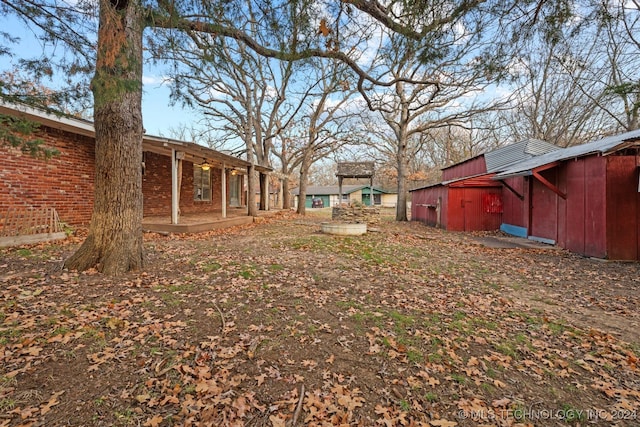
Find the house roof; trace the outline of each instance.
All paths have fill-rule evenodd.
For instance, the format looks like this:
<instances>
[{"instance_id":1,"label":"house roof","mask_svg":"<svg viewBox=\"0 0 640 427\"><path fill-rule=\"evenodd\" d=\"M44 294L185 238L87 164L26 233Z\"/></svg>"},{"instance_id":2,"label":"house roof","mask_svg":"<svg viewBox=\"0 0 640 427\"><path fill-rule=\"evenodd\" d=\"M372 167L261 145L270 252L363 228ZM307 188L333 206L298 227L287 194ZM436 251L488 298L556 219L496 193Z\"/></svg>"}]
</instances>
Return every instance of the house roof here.
<instances>
[{"instance_id":1,"label":"house roof","mask_svg":"<svg viewBox=\"0 0 640 427\"><path fill-rule=\"evenodd\" d=\"M211 164L220 167L224 164L226 168L235 167L246 168L251 164L247 161L192 142L180 141L174 139L144 134L143 139L143 151L152 152L170 157L173 149L185 153L185 160L198 164L206 161ZM0 100L0 114L16 116L35 122L48 127L88 137L95 138L95 129L92 122L84 119L77 118L54 114L41 109L21 104L15 104ZM269 167L257 166L256 169L263 172L272 171Z\"/></svg>"},{"instance_id":2,"label":"house roof","mask_svg":"<svg viewBox=\"0 0 640 427\"><path fill-rule=\"evenodd\" d=\"M306 195L339 195L339 186L335 185L336 186L308 186L306 189ZM350 194L354 192L363 189L370 187L367 185L363 185L358 184L354 185L342 185L342 194ZM374 192L388 194L391 192L379 188L375 186L373 188ZM292 190L292 195L299 195L299 187Z\"/></svg>"},{"instance_id":3,"label":"house roof","mask_svg":"<svg viewBox=\"0 0 640 427\"><path fill-rule=\"evenodd\" d=\"M640 147L640 130L636 130L608 137L580 145L552 151L530 159L513 164L496 174L494 178L498 180L516 176L532 175L534 169L551 164L552 163L595 154L600 155L606 155L633 146Z\"/></svg>"},{"instance_id":4,"label":"house roof","mask_svg":"<svg viewBox=\"0 0 640 427\"><path fill-rule=\"evenodd\" d=\"M488 172L496 172L504 169L506 166L550 152L561 148L541 140L533 139L526 139L485 153L485 161Z\"/></svg>"}]
</instances>

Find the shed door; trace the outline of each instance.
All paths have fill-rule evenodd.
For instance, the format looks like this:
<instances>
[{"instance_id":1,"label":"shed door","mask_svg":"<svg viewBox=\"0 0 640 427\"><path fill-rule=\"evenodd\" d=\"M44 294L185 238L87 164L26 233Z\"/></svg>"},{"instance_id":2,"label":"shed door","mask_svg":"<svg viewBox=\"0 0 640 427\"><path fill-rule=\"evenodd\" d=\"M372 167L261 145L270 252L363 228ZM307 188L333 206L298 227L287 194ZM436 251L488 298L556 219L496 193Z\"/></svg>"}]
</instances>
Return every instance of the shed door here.
<instances>
[{"instance_id":1,"label":"shed door","mask_svg":"<svg viewBox=\"0 0 640 427\"><path fill-rule=\"evenodd\" d=\"M485 231L498 230L501 223L503 208L501 190L500 188L466 188L464 191L464 231Z\"/></svg>"},{"instance_id":2,"label":"shed door","mask_svg":"<svg viewBox=\"0 0 640 427\"><path fill-rule=\"evenodd\" d=\"M455 188L450 191L450 201L456 204L451 206L449 221L447 228L454 231L472 231L495 230L499 229L501 222L503 208L502 203L501 188Z\"/></svg>"},{"instance_id":3,"label":"shed door","mask_svg":"<svg viewBox=\"0 0 640 427\"><path fill-rule=\"evenodd\" d=\"M557 242L558 224L557 218L558 212L558 196L550 189L533 177L532 182L531 193L530 233L531 237L552 243ZM558 186L557 173L557 168L553 168L540 173L544 178L554 185Z\"/></svg>"}]
</instances>

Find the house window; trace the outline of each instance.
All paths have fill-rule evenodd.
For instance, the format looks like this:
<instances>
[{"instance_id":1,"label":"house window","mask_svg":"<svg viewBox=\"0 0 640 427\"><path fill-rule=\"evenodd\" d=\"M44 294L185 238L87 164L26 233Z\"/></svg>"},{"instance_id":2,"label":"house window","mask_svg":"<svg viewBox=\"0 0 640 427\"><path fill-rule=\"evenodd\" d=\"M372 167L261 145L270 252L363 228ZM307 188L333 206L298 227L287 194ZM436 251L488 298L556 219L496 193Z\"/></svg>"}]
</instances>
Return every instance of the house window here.
<instances>
[{"instance_id":1,"label":"house window","mask_svg":"<svg viewBox=\"0 0 640 427\"><path fill-rule=\"evenodd\" d=\"M207 170L204 170L198 166L194 165L194 201L211 201L211 169Z\"/></svg>"},{"instance_id":2,"label":"house window","mask_svg":"<svg viewBox=\"0 0 640 427\"><path fill-rule=\"evenodd\" d=\"M381 194L374 194L374 204L377 205L381 205Z\"/></svg>"}]
</instances>

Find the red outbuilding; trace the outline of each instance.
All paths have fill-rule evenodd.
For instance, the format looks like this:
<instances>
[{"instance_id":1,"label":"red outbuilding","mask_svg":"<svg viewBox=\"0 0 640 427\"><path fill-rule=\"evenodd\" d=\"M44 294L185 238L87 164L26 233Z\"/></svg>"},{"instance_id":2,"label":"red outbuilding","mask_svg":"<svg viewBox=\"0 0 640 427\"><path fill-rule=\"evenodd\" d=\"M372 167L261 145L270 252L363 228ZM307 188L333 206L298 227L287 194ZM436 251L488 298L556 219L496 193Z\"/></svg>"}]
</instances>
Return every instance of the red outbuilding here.
<instances>
[{"instance_id":1,"label":"red outbuilding","mask_svg":"<svg viewBox=\"0 0 640 427\"><path fill-rule=\"evenodd\" d=\"M551 152L510 166L495 175L494 179L510 185L510 190L503 193L504 207L502 230L533 239L557 245L576 253L594 257L621 260L640 260L640 129L585 144Z\"/></svg>"},{"instance_id":2,"label":"red outbuilding","mask_svg":"<svg viewBox=\"0 0 640 427\"><path fill-rule=\"evenodd\" d=\"M539 140L530 139L522 141L479 155L443 169L443 182L433 185L412 190L412 220L420 221L432 226L437 226L453 231L469 231L498 230L502 223L505 212L503 198L503 183L492 179L496 172L515 163L558 149L558 147ZM512 185L518 186L517 180L522 182L522 178L510 179Z\"/></svg>"}]
</instances>

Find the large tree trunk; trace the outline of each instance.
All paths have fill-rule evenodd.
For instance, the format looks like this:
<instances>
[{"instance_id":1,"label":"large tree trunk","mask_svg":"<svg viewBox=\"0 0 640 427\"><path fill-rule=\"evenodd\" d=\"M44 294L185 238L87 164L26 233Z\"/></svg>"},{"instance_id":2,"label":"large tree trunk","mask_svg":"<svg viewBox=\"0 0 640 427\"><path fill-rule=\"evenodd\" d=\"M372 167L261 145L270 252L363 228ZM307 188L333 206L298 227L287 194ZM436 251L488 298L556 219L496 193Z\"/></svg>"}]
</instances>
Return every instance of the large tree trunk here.
<instances>
[{"instance_id":1,"label":"large tree trunk","mask_svg":"<svg viewBox=\"0 0 640 427\"><path fill-rule=\"evenodd\" d=\"M143 30L142 11L139 1L100 0L100 24L98 36L98 52L95 75L92 82L92 89L94 96L94 118L96 138L95 151L95 192L93 210L88 236L80 248L64 263L70 269L84 270L94 267L107 274L114 275L141 268L143 263L142 222L143 210L141 165L143 128L141 107L142 85L142 34Z\"/></svg>"},{"instance_id":2,"label":"large tree trunk","mask_svg":"<svg viewBox=\"0 0 640 427\"><path fill-rule=\"evenodd\" d=\"M288 175L284 175L282 186L283 190L282 193L282 197L283 203L282 205L284 210L288 210L291 209L291 195L289 191L289 179Z\"/></svg>"},{"instance_id":3,"label":"large tree trunk","mask_svg":"<svg viewBox=\"0 0 640 427\"><path fill-rule=\"evenodd\" d=\"M260 210L268 210L269 205L267 199L269 196L268 175L264 173L259 174L260 198Z\"/></svg>"},{"instance_id":4,"label":"large tree trunk","mask_svg":"<svg viewBox=\"0 0 640 427\"><path fill-rule=\"evenodd\" d=\"M247 200L248 216L257 216L256 196L256 178L255 165L252 163L248 170Z\"/></svg>"},{"instance_id":5,"label":"large tree trunk","mask_svg":"<svg viewBox=\"0 0 640 427\"><path fill-rule=\"evenodd\" d=\"M398 184L397 188L398 192L396 211L396 221L408 221L407 212L407 182L408 160L406 154L406 143L400 142L398 148L397 156L398 180Z\"/></svg>"},{"instance_id":6,"label":"large tree trunk","mask_svg":"<svg viewBox=\"0 0 640 427\"><path fill-rule=\"evenodd\" d=\"M304 157L300 167L300 174L299 189L298 202L297 213L305 216L306 208L306 192L309 170L311 166L310 156L306 155Z\"/></svg>"}]
</instances>

